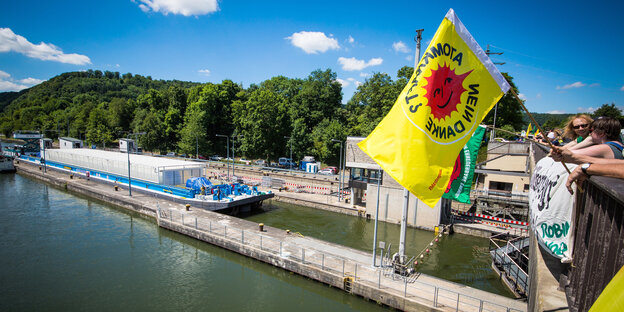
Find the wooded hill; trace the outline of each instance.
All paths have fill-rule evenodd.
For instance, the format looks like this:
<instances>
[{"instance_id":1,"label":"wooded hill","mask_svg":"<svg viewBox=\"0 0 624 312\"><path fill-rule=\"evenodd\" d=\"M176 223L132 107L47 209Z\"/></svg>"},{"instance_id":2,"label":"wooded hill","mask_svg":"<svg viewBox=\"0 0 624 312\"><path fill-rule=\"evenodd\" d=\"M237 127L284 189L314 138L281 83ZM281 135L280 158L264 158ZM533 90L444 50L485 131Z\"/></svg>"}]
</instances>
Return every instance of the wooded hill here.
<instances>
[{"instance_id":1,"label":"wooded hill","mask_svg":"<svg viewBox=\"0 0 624 312\"><path fill-rule=\"evenodd\" d=\"M0 131L8 136L15 130L41 130L50 138L67 136L84 139L89 144L110 145L117 139L133 133L146 133L138 137L139 143L145 150L160 152L174 151L194 155L197 147L200 155L225 154L227 140L220 135L237 136L230 144L237 154L252 158L275 159L289 154L292 146L293 158L300 159L305 155L311 155L326 163L338 164L340 144L331 140L344 141L347 136L367 136L388 112L413 72L411 67L399 68L396 81L385 73L375 73L357 88L356 92L346 105L342 105L342 88L335 73L330 70L316 70L303 79L277 76L246 88L229 80L216 84L158 80L138 75L95 70L65 73L31 88L16 92L0 93ZM504 128L520 131L524 125L519 105L508 94L498 104L497 124ZM493 120L493 110L483 122L490 125ZM512 77L504 74L514 87Z\"/></svg>"}]
</instances>

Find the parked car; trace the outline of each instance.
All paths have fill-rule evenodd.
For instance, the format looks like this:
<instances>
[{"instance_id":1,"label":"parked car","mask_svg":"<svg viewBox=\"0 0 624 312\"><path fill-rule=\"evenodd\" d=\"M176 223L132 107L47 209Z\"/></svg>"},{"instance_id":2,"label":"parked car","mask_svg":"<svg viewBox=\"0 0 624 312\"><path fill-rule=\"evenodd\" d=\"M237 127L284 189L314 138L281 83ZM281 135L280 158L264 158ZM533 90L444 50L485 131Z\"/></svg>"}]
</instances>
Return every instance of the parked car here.
<instances>
[{"instance_id":1,"label":"parked car","mask_svg":"<svg viewBox=\"0 0 624 312\"><path fill-rule=\"evenodd\" d=\"M327 174L334 175L338 173L338 169L337 167L329 166L319 171L320 174ZM330 172L328 173L320 173L322 172Z\"/></svg>"},{"instance_id":2,"label":"parked car","mask_svg":"<svg viewBox=\"0 0 624 312\"><path fill-rule=\"evenodd\" d=\"M256 165L261 166L267 166L267 162L265 160L261 159L257 160L255 162Z\"/></svg>"},{"instance_id":3,"label":"parked car","mask_svg":"<svg viewBox=\"0 0 624 312\"><path fill-rule=\"evenodd\" d=\"M202 155L198 155L198 157L197 158L202 160L206 160L206 157Z\"/></svg>"},{"instance_id":4,"label":"parked car","mask_svg":"<svg viewBox=\"0 0 624 312\"><path fill-rule=\"evenodd\" d=\"M176 153L174 152L169 152L165 155L171 157L175 157L176 155Z\"/></svg>"},{"instance_id":5,"label":"parked car","mask_svg":"<svg viewBox=\"0 0 624 312\"><path fill-rule=\"evenodd\" d=\"M297 169L297 166L295 162L293 162L291 158L282 157L278 159L278 163L280 167L289 169L290 168Z\"/></svg>"},{"instance_id":6,"label":"parked car","mask_svg":"<svg viewBox=\"0 0 624 312\"><path fill-rule=\"evenodd\" d=\"M319 171L318 170L318 174L325 175L332 175L334 174L332 170L327 168L323 169Z\"/></svg>"},{"instance_id":7,"label":"parked car","mask_svg":"<svg viewBox=\"0 0 624 312\"><path fill-rule=\"evenodd\" d=\"M220 161L222 159L221 157L217 155L214 155L210 157L210 160L216 161Z\"/></svg>"}]
</instances>

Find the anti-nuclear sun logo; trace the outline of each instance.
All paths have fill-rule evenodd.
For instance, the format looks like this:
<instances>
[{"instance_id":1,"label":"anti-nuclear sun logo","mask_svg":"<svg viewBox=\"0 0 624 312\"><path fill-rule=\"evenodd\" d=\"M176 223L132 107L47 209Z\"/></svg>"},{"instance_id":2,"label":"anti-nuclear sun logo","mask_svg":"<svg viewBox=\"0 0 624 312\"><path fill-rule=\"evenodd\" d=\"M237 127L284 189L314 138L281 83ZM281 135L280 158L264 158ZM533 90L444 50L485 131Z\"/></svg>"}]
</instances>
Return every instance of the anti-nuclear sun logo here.
<instances>
[{"instance_id":1,"label":"anti-nuclear sun logo","mask_svg":"<svg viewBox=\"0 0 624 312\"><path fill-rule=\"evenodd\" d=\"M431 109L431 114L436 119L441 120L451 115L452 112L457 111L457 106L460 102L460 98L463 92L468 91L462 86L465 79L472 71L472 70L460 75L455 74L455 70L451 70L447 64L441 66L436 70L431 70L431 75L425 78L428 83L422 88L426 91L424 96L428 99L428 105Z\"/></svg>"}]
</instances>

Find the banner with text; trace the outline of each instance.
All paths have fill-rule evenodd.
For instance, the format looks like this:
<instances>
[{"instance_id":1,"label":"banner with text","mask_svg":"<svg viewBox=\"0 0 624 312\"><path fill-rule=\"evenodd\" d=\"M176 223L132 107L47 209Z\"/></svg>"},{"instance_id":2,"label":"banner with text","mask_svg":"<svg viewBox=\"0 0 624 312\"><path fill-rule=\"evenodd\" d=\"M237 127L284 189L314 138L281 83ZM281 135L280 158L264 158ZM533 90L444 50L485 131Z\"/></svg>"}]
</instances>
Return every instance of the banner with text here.
<instances>
[{"instance_id":1,"label":"banner with text","mask_svg":"<svg viewBox=\"0 0 624 312\"><path fill-rule=\"evenodd\" d=\"M565 185L569 175L564 167L560 162L555 162L551 157L545 157L536 164L531 181L529 194L530 220L531 227L535 234L539 243L555 257L562 259L562 261L571 259L573 243L573 223L574 197L568 191ZM577 165L570 164L566 164L570 170L574 170Z\"/></svg>"}]
</instances>

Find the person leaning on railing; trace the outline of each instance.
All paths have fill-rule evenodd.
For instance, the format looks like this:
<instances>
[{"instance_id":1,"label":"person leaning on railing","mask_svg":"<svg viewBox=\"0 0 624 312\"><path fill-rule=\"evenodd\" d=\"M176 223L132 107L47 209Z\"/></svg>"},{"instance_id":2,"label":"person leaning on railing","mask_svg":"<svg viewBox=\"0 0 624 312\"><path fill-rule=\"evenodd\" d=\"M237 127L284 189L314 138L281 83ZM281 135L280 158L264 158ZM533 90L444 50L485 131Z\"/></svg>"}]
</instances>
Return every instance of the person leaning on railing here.
<instances>
[{"instance_id":1,"label":"person leaning on railing","mask_svg":"<svg viewBox=\"0 0 624 312\"><path fill-rule=\"evenodd\" d=\"M569 176L567 181L566 186L570 193L573 194L571 186L575 182L580 184L588 177L591 175L605 176L624 179L624 160L609 158L611 159L594 157L582 154L574 153L571 151L564 148L556 147L553 151L553 158L556 160L566 159L570 161L568 162L582 164L574 169Z\"/></svg>"},{"instance_id":2,"label":"person leaning on railing","mask_svg":"<svg viewBox=\"0 0 624 312\"><path fill-rule=\"evenodd\" d=\"M609 159L624 159L622 152L624 146L620 140L620 132L621 128L620 123L617 119L609 117L599 117L590 125L590 135L594 144L588 147L572 150L565 148L556 148L551 151L551 156L558 161L562 160L566 162L579 164L584 162L578 160L576 156L581 155ZM571 153L563 153L564 150Z\"/></svg>"},{"instance_id":3,"label":"person leaning on railing","mask_svg":"<svg viewBox=\"0 0 624 312\"><path fill-rule=\"evenodd\" d=\"M578 149L586 147L593 145L593 143L590 134L590 126L594 120L591 117L585 114L576 114L578 115L571 116L567 124L563 135L565 139L569 140L569 143L563 146L571 150Z\"/></svg>"}]
</instances>

